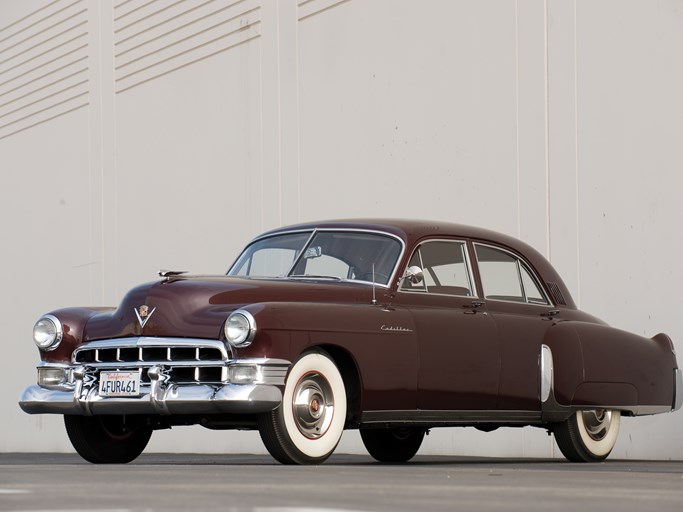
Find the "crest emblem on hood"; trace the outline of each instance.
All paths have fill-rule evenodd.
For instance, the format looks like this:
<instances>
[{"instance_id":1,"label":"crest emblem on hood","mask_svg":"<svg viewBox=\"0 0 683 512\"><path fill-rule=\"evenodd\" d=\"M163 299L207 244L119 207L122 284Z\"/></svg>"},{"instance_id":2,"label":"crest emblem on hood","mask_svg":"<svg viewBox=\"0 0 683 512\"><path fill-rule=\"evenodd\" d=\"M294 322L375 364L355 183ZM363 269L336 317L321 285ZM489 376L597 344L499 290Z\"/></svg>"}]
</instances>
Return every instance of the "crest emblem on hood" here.
<instances>
[{"instance_id":1,"label":"crest emblem on hood","mask_svg":"<svg viewBox=\"0 0 683 512\"><path fill-rule=\"evenodd\" d=\"M133 308L141 328L143 328L152 315L156 309L156 307L150 311L148 305L143 305L138 308L140 309Z\"/></svg>"}]
</instances>

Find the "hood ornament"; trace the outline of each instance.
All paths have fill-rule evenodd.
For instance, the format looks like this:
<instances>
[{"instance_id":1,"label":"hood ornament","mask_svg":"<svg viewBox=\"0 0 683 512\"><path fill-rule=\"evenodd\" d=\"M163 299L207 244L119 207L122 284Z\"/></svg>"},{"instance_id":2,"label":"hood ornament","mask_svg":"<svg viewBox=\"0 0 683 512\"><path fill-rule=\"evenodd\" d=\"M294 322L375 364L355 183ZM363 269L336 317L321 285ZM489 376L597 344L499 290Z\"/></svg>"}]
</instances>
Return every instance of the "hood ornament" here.
<instances>
[{"instance_id":1,"label":"hood ornament","mask_svg":"<svg viewBox=\"0 0 683 512\"><path fill-rule=\"evenodd\" d=\"M156 309L156 307L150 311L148 305L142 305L139 309L133 308L141 328L143 328L152 315Z\"/></svg>"},{"instance_id":2,"label":"hood ornament","mask_svg":"<svg viewBox=\"0 0 683 512\"><path fill-rule=\"evenodd\" d=\"M180 271L172 270L162 269L158 271L158 275L161 277L166 278L166 282L170 281L173 277L179 276L188 272L186 271Z\"/></svg>"}]
</instances>

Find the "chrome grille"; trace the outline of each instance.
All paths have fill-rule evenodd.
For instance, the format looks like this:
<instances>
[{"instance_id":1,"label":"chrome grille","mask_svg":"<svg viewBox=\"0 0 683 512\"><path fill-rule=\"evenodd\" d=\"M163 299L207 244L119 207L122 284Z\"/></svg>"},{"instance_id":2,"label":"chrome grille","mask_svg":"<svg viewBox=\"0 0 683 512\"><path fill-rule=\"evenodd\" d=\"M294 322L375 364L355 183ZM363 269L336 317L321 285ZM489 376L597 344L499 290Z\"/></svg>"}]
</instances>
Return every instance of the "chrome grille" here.
<instances>
[{"instance_id":1,"label":"chrome grille","mask_svg":"<svg viewBox=\"0 0 683 512\"><path fill-rule=\"evenodd\" d=\"M82 345L75 350L72 357L72 363L103 370L121 370L142 368L141 382L150 382L147 372L151 366L162 366L167 369L173 383L219 383L227 381L227 363L229 359L227 350L224 344L218 341L164 338L125 338L90 342Z\"/></svg>"},{"instance_id":2,"label":"chrome grille","mask_svg":"<svg viewBox=\"0 0 683 512\"><path fill-rule=\"evenodd\" d=\"M81 349L75 355L74 362L83 364L96 363L105 363L122 362L126 363L149 362L159 362L218 361L224 361L220 350L209 347L141 347L137 348L103 348Z\"/></svg>"}]
</instances>

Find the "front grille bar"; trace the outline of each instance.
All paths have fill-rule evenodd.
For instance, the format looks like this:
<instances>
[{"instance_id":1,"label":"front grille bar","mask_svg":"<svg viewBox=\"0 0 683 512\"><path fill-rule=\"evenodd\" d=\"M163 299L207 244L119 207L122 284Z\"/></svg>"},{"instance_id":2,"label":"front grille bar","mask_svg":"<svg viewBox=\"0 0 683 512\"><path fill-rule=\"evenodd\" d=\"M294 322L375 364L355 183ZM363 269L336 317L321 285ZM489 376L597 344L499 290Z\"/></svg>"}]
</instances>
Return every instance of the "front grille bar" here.
<instances>
[{"instance_id":1,"label":"front grille bar","mask_svg":"<svg viewBox=\"0 0 683 512\"><path fill-rule=\"evenodd\" d=\"M122 362L128 363L137 361L144 362L161 361L166 362L189 361L199 362L224 361L221 352L214 348L206 347L198 347L194 348L182 347L168 347L164 348L160 347L146 348L140 347L136 349L126 348L123 349L119 348L114 349L110 348L87 350L80 350L77 362L88 363L88 362L97 363ZM94 357L88 357L92 353ZM116 356L110 357L112 353Z\"/></svg>"},{"instance_id":2,"label":"front grille bar","mask_svg":"<svg viewBox=\"0 0 683 512\"><path fill-rule=\"evenodd\" d=\"M223 363L229 360L228 349L224 343L217 340L170 338L157 338L141 337L139 338L125 338L95 341L86 343L76 348L72 356L72 362L81 364L98 363L128 363L143 362L148 365L158 361L166 363L173 363L187 361L207 363L218 361Z\"/></svg>"},{"instance_id":3,"label":"front grille bar","mask_svg":"<svg viewBox=\"0 0 683 512\"><path fill-rule=\"evenodd\" d=\"M76 348L72 356L72 363L99 370L111 370L142 369L142 382L149 382L146 371L152 367L168 368L169 374L178 382L213 383L226 382L228 375L227 365L230 360L228 350L224 343L216 340L169 338L152 338L142 337L101 340L86 343Z\"/></svg>"}]
</instances>

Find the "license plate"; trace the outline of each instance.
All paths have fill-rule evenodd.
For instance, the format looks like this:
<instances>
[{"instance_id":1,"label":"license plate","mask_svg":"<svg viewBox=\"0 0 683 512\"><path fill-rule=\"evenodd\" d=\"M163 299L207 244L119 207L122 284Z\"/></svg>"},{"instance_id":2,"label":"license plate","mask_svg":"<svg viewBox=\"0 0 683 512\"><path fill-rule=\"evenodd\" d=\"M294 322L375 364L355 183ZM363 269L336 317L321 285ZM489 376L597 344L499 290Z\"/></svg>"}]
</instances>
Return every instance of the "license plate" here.
<instances>
[{"instance_id":1,"label":"license plate","mask_svg":"<svg viewBox=\"0 0 683 512\"><path fill-rule=\"evenodd\" d=\"M100 396L109 397L117 397L140 396L140 370L136 371L108 371L100 373L99 390Z\"/></svg>"}]
</instances>

